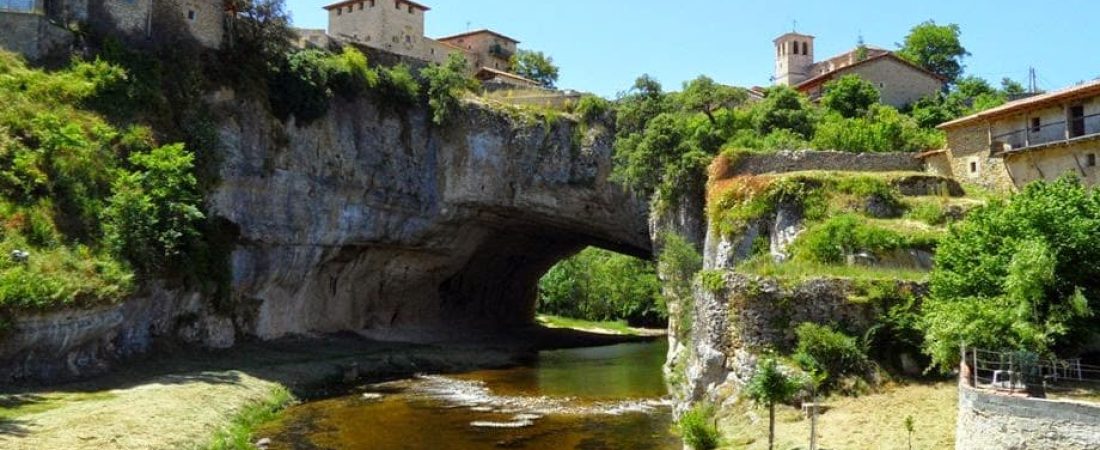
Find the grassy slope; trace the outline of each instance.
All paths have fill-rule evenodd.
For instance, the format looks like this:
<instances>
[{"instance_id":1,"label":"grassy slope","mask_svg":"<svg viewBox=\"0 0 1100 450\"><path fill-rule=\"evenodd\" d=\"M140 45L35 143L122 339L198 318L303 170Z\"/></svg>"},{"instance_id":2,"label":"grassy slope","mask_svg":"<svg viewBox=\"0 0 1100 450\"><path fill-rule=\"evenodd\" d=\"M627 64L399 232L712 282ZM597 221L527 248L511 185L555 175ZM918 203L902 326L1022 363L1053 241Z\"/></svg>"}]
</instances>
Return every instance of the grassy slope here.
<instances>
[{"instance_id":1,"label":"grassy slope","mask_svg":"<svg viewBox=\"0 0 1100 450\"><path fill-rule=\"evenodd\" d=\"M954 382L886 386L881 392L859 397L834 397L821 401L827 410L817 418L818 446L823 449L882 449L901 450L908 449L904 421L907 416L913 416L915 427L912 449L917 450L936 450L953 448L957 409L957 388ZM750 450L767 449L767 410L753 406L742 400L729 410L720 423L727 440L727 448ZM777 409L777 449L808 448L810 421L797 409L785 406Z\"/></svg>"}]
</instances>

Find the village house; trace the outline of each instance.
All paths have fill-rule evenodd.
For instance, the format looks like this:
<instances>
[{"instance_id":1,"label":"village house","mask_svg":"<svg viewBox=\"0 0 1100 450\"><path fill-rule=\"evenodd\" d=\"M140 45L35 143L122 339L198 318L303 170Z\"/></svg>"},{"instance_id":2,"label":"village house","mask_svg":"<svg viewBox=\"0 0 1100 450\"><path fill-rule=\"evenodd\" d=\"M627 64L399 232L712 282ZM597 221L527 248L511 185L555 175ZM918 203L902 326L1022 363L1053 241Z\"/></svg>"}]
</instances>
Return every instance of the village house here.
<instances>
[{"instance_id":1,"label":"village house","mask_svg":"<svg viewBox=\"0 0 1100 450\"><path fill-rule=\"evenodd\" d=\"M947 149L923 155L927 166L946 175L995 189L1019 188L1035 180L1053 180L1068 173L1074 174L1088 185L1100 185L1100 173L1097 169L1097 159L1100 154L1100 79L1083 84L1015 101L940 125L947 135Z\"/></svg>"},{"instance_id":2,"label":"village house","mask_svg":"<svg viewBox=\"0 0 1100 450\"><path fill-rule=\"evenodd\" d=\"M202 45L210 48L220 47L225 31L226 12L222 0L101 0L94 2L83 0L0 0L0 25L5 31L0 34L0 47L18 52L31 59L35 59L45 55L54 49L66 46L74 38L67 28L71 24L80 23L134 37L152 38L159 32L176 32L181 25Z\"/></svg>"},{"instance_id":3,"label":"village house","mask_svg":"<svg viewBox=\"0 0 1100 450\"><path fill-rule=\"evenodd\" d=\"M889 51L879 48L863 46L822 61L815 61L813 36L791 32L774 39L776 58L774 84L790 86L814 99L819 98L828 82L849 74L857 75L872 84L880 93L882 103L900 108L927 96L934 95L945 87L945 79L909 62Z\"/></svg>"},{"instance_id":4,"label":"village house","mask_svg":"<svg viewBox=\"0 0 1100 450\"><path fill-rule=\"evenodd\" d=\"M497 83L521 87L537 87L536 82L508 72L511 57L517 50L518 41L490 30L479 30L438 39L425 37L425 19L430 7L407 0L346 0L323 7L328 11L328 35L336 39L356 43L406 57L434 63L444 63L452 52L462 54L470 64L470 75Z\"/></svg>"}]
</instances>

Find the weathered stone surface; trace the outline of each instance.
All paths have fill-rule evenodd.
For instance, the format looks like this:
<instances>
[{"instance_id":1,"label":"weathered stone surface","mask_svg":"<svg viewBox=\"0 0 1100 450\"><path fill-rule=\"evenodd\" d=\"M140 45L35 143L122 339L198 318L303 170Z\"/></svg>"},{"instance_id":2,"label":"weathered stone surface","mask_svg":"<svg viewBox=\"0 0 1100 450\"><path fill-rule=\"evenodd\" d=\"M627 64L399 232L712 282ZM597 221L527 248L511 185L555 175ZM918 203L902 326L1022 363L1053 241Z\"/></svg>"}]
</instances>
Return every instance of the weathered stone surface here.
<instances>
[{"instance_id":1,"label":"weathered stone surface","mask_svg":"<svg viewBox=\"0 0 1100 450\"><path fill-rule=\"evenodd\" d=\"M722 174L723 178L736 175L776 173L781 173L812 170L879 172L902 171L923 171L923 163L911 153L861 153L826 151L784 151L771 154L748 154L740 156L727 174Z\"/></svg>"},{"instance_id":2,"label":"weathered stone surface","mask_svg":"<svg viewBox=\"0 0 1100 450\"><path fill-rule=\"evenodd\" d=\"M284 125L268 116L252 114L259 106L228 101L222 105L223 181L212 197L210 212L231 222L240 230L240 243L232 255L233 295L238 304L251 306L238 315L244 332L267 339L298 333L388 328L447 328L525 325L532 321L538 278L555 262L590 244L643 256L651 252L646 204L608 181L612 135L602 126L593 126L577 147L572 122L563 119L552 125L524 123L473 104L460 110L446 128L433 126L425 109L396 113L367 101L336 102L327 116L306 126Z\"/></svg>"},{"instance_id":3,"label":"weathered stone surface","mask_svg":"<svg viewBox=\"0 0 1100 450\"><path fill-rule=\"evenodd\" d=\"M1097 405L1000 395L960 385L955 448L960 449L989 450L1011 449L1016 450L1100 450L1100 409Z\"/></svg>"}]
</instances>

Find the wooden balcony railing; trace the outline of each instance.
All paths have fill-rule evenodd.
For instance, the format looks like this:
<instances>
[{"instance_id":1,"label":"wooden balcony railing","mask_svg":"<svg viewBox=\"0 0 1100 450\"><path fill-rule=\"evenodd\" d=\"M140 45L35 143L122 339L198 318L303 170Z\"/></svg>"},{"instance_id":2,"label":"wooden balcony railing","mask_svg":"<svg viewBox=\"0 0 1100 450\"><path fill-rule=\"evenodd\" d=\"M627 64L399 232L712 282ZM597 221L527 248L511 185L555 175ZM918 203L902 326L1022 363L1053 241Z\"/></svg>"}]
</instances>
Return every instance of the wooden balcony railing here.
<instances>
[{"instance_id":1,"label":"wooden balcony railing","mask_svg":"<svg viewBox=\"0 0 1100 450\"><path fill-rule=\"evenodd\" d=\"M992 153L997 154L1060 142L1068 142L1073 140L1100 134L1100 114L1093 114L1066 121L1055 122L1043 124L1037 127L1027 127L992 136L990 147Z\"/></svg>"}]
</instances>

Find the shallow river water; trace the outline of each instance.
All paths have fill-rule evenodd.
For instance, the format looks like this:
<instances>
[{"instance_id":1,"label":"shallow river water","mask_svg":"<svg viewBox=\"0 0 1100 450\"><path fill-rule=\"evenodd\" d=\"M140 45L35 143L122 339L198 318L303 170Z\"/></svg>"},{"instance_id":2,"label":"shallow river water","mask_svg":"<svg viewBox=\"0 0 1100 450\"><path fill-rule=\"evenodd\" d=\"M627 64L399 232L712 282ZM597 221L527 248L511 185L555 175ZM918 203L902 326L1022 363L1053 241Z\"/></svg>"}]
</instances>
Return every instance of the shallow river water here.
<instances>
[{"instance_id":1,"label":"shallow river water","mask_svg":"<svg viewBox=\"0 0 1100 450\"><path fill-rule=\"evenodd\" d=\"M536 359L523 367L444 376L425 376L371 386L356 395L303 404L289 409L281 420L261 430L260 435L272 438L272 449L362 449L381 450L414 449L586 449L680 449L683 445L671 433L671 415L661 374L668 343L660 340L651 343L627 344L605 347L540 352Z\"/></svg>"}]
</instances>

